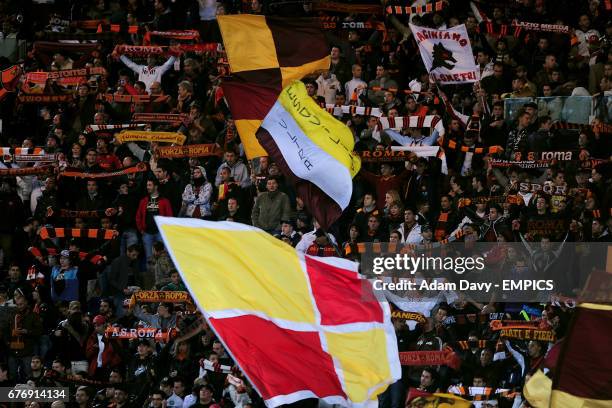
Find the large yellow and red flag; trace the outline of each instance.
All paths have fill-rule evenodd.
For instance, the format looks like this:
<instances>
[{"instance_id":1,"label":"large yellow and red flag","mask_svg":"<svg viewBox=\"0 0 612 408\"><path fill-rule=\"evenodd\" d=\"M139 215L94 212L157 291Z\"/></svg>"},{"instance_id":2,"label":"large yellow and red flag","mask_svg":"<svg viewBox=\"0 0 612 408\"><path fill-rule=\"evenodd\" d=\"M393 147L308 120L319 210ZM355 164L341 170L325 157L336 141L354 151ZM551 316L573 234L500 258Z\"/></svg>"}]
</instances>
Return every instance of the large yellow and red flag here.
<instances>
[{"instance_id":1,"label":"large yellow and red flag","mask_svg":"<svg viewBox=\"0 0 612 408\"><path fill-rule=\"evenodd\" d=\"M209 323L238 365L270 408L308 398L319 398L333 404L366 406L376 402L377 395L402 376L395 334L391 324L388 304L376 301L369 282L359 277L356 263L340 258L319 258L301 254L289 245L254 227L232 222L216 222L179 218L155 217L166 246L186 285Z\"/></svg>"}]
</instances>

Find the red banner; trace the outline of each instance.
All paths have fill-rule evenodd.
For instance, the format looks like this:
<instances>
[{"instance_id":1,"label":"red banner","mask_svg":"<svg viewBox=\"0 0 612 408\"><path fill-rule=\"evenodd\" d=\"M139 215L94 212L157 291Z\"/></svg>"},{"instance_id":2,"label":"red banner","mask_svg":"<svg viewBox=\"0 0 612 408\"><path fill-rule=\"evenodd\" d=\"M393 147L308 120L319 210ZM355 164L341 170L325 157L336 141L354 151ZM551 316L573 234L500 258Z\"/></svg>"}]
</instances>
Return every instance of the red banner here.
<instances>
[{"instance_id":1,"label":"red banner","mask_svg":"<svg viewBox=\"0 0 612 408\"><path fill-rule=\"evenodd\" d=\"M441 351L418 351L400 352L399 355L401 365L406 366L417 366L446 365L454 369L458 369L461 363L460 359L452 349L446 349Z\"/></svg>"}]
</instances>

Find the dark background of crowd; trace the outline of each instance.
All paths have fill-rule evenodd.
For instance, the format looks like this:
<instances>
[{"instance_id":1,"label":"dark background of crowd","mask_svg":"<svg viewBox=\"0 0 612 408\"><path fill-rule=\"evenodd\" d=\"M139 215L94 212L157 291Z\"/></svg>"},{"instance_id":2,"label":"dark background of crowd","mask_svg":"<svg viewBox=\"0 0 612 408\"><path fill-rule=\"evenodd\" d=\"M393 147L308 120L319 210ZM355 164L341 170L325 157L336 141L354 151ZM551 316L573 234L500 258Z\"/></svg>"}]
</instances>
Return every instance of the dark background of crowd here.
<instances>
[{"instance_id":1,"label":"dark background of crowd","mask_svg":"<svg viewBox=\"0 0 612 408\"><path fill-rule=\"evenodd\" d=\"M58 1L42 4L29 1L0 1L1 35L26 40L27 54L19 62L26 72L105 66L108 76L93 75L72 91L47 82L44 94L75 93L72 102L57 104L19 104L13 92L0 102L2 146L44 147L46 153L58 153L57 168L72 168L89 174L119 170L146 161L148 172L100 179L36 176L9 177L0 179L0 243L2 250L0 301L0 386L31 381L37 385L69 384L79 406L161 406L162 398L171 406L188 407L188 395L196 406L262 404L248 384L246 394L227 382L224 373L199 369L200 358L232 366L232 360L205 324L193 332L194 317L175 304L123 306L135 289L186 290L162 243L152 216L167 215L239 222L256 225L310 255L357 257L358 242L434 243L461 232L460 242L472 239L486 242L523 241L609 242L611 229L610 136L587 127L576 130L554 130L552 114L536 103L524 104L513 121L504 119L504 99L518 97L592 95L595 102L605 104L612 89L612 20L604 1L534 0L478 3L497 26L516 20L570 25L571 35L540 32L504 36L488 35L466 1L444 1L443 11L414 17L413 23L439 28L465 23L483 79L478 87L467 85L442 87L456 110L472 119L466 124L448 114L438 88L430 83L404 16L386 17L386 32L362 30L330 30L332 65L329 72L306 79L308 92L321 103L380 107L385 116L440 114L445 119L446 139L468 147L503 146L502 159L537 151L580 150L582 159L604 159L595 166L584 166L585 160L556 163L548 169L492 168L490 156L447 151L449 175L442 174L439 159L411 157L406 163L365 163L354 181L353 201L340 220L326 232L320 229L275 164L264 158L246 161L227 103L219 97L219 84L225 68L212 53L173 53L157 58L134 58L136 73L113 50L118 43L141 45L143 34L123 34L100 42L101 48L92 55L73 54L59 50L47 59L31 49L34 41L46 40L51 14L73 21L105 19L114 24L147 26L150 30L197 29L204 42L221 42L214 15L244 12L290 16L317 15L311 6L302 3L215 1ZM513 357L493 361L493 353L505 350L501 342L494 346L463 351L461 369L404 367L403 378L381 397L383 407L401 407L409 386L433 392L458 384L520 389L526 377L542 364L549 344L513 342L527 361L522 368ZM181 126L154 125L153 130L177 130L187 136L186 144L217 143L224 157L158 159L153 143L115 143L112 130L83 134L87 125L124 124L137 112L187 114ZM506 312L507 304L482 304L462 300L454 303L436 302L427 323L410 330L402 321L394 321L400 350L437 350L457 340L477 339L498 340L485 323L473 322L457 328L444 323L447 316L469 313ZM53 239L62 252L52 255L37 233L42 226L118 229L118 239ZM179 338L168 342L109 340L101 335L108 325L182 329ZM357 151L384 149L395 143L383 133L380 141L373 137L376 118L344 114L340 119L354 132ZM459 205L461 198L517 196L520 183L546 184L567 193L523 195L524 201ZM571 314L570 307L532 304L561 339ZM100 101L98 94L169 96L162 103L130 104ZM402 132L417 144L433 144L429 130L409 129ZM63 218L60 210L99 211L98 218ZM558 229L544 233L529 228L542 220L559 220ZM503 261L515 265L527 263L528 252L503 254ZM11 347L17 336L25 343L22 349ZM70 372L75 377L68 383L57 380ZM17 62L1 58L2 70ZM512 406L514 400L498 398L501 406ZM82 378L104 382L88 386ZM609 123L605 111L597 120ZM161 40L161 45L177 45L171 40ZM42 250L33 255L31 246Z\"/></svg>"}]
</instances>

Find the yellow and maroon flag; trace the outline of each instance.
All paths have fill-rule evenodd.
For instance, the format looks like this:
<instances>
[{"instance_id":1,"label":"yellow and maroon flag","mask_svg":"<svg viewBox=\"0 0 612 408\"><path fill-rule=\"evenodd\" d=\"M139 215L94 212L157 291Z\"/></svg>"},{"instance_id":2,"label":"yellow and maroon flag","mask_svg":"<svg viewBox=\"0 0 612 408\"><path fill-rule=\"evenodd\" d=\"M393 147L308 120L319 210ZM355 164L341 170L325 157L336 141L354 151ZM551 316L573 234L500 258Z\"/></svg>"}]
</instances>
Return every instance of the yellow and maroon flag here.
<instances>
[{"instance_id":1,"label":"yellow and maroon flag","mask_svg":"<svg viewBox=\"0 0 612 408\"><path fill-rule=\"evenodd\" d=\"M329 47L318 19L302 18L287 18L243 14L217 17L232 75L230 79L222 83L223 92L229 104L240 137L248 159L267 155L256 139L255 133L282 90L286 85L315 71L328 69L330 65Z\"/></svg>"},{"instance_id":2,"label":"yellow and maroon flag","mask_svg":"<svg viewBox=\"0 0 612 408\"><path fill-rule=\"evenodd\" d=\"M308 398L320 398L331 404L366 406L376 402L377 395L402 376L395 334L391 323L389 305L376 300L369 282L359 277L356 263L340 258L320 258L301 254L289 245L254 227L232 222L214 222L181 218L155 217L156 222L170 254L191 294L211 326L235 361L270 408Z\"/></svg>"},{"instance_id":3,"label":"yellow and maroon flag","mask_svg":"<svg viewBox=\"0 0 612 408\"><path fill-rule=\"evenodd\" d=\"M525 384L524 392L528 401L536 408L554 407L559 408L597 408L612 407L612 359L610 355L610 340L612 336L612 305L588 303L582 303L577 307L570 326L568 335L563 341L558 361L552 371L554 372L552 380L546 378L540 370Z\"/></svg>"}]
</instances>

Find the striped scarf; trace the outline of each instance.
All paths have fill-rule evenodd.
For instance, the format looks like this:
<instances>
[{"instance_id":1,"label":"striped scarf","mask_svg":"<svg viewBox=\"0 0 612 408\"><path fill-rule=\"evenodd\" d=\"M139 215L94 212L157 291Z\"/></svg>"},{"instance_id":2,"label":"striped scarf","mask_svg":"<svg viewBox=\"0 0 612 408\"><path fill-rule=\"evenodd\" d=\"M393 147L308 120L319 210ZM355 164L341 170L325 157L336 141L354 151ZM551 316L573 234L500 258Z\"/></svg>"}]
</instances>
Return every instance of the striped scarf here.
<instances>
[{"instance_id":1,"label":"striped scarf","mask_svg":"<svg viewBox=\"0 0 612 408\"><path fill-rule=\"evenodd\" d=\"M110 339L150 339L159 342L166 343L177 336L177 330L172 328L167 330L152 327L126 328L114 326L109 326L105 332L105 336Z\"/></svg>"},{"instance_id":2,"label":"striped scarf","mask_svg":"<svg viewBox=\"0 0 612 408\"><path fill-rule=\"evenodd\" d=\"M44 227L40 229L38 234L41 239L44 240L55 238L84 238L102 240L111 240L117 238L119 234L117 230L95 229L65 228Z\"/></svg>"},{"instance_id":3,"label":"striped scarf","mask_svg":"<svg viewBox=\"0 0 612 408\"><path fill-rule=\"evenodd\" d=\"M181 30L159 31L153 31L148 31L145 35L143 39L143 44L148 45L152 43L151 37L158 37L180 41L193 41L200 42L200 33L196 30Z\"/></svg>"},{"instance_id":4,"label":"striped scarf","mask_svg":"<svg viewBox=\"0 0 612 408\"><path fill-rule=\"evenodd\" d=\"M440 144L446 149L456 150L465 153L472 153L475 155L489 155L494 154L501 153L502 149L500 146L478 147L470 147L462 145L460 146L455 140L451 139L443 139Z\"/></svg>"},{"instance_id":5,"label":"striped scarf","mask_svg":"<svg viewBox=\"0 0 612 408\"><path fill-rule=\"evenodd\" d=\"M388 15L409 15L414 14L423 15L423 14L441 11L444 7L444 1L437 1L433 3L428 3L424 5L410 6L387 6L385 10Z\"/></svg>"},{"instance_id":6,"label":"striped scarf","mask_svg":"<svg viewBox=\"0 0 612 408\"><path fill-rule=\"evenodd\" d=\"M507 36L512 36L515 38L519 38L523 29L519 26L514 26L506 24L497 24L492 21L487 21L482 24L482 30L485 34L499 38Z\"/></svg>"},{"instance_id":7,"label":"striped scarf","mask_svg":"<svg viewBox=\"0 0 612 408\"><path fill-rule=\"evenodd\" d=\"M18 147L0 147L0 152L3 156L22 155L44 155L45 152L43 147L28 148Z\"/></svg>"},{"instance_id":8,"label":"striped scarf","mask_svg":"<svg viewBox=\"0 0 612 408\"><path fill-rule=\"evenodd\" d=\"M441 160L442 163L441 168L441 173L446 175L448 172L448 168L445 153L443 149L439 146L391 146L392 151L409 151L415 153L419 157L435 157Z\"/></svg>"},{"instance_id":9,"label":"striped scarf","mask_svg":"<svg viewBox=\"0 0 612 408\"><path fill-rule=\"evenodd\" d=\"M216 144L196 144L198 145L176 146L165 146L157 148L156 152L160 158L181 158L214 156L212 155L221 156L223 152Z\"/></svg>"},{"instance_id":10,"label":"striped scarf","mask_svg":"<svg viewBox=\"0 0 612 408\"><path fill-rule=\"evenodd\" d=\"M517 167L525 169L544 168L548 168L553 162L549 160L525 161L514 161L508 160L494 159L490 161L491 167Z\"/></svg>"},{"instance_id":11,"label":"striped scarf","mask_svg":"<svg viewBox=\"0 0 612 408\"><path fill-rule=\"evenodd\" d=\"M31 175L43 175L51 173L53 170L53 166L41 166L37 167L13 168L0 169L0 177L11 177Z\"/></svg>"},{"instance_id":12,"label":"striped scarf","mask_svg":"<svg viewBox=\"0 0 612 408\"><path fill-rule=\"evenodd\" d=\"M12 159L14 163L54 163L56 160L56 155L52 154L22 154L18 155L14 155Z\"/></svg>"},{"instance_id":13,"label":"striped scarf","mask_svg":"<svg viewBox=\"0 0 612 408\"><path fill-rule=\"evenodd\" d=\"M61 253L57 246L50 240L45 240L44 242L46 248L42 248L33 246L28 248L28 252L30 252L34 258L45 258L49 256L57 256ZM106 260L104 256L98 253L98 249L90 252L86 252L80 251L78 254L79 259L83 262L88 262L94 265L99 265L105 262Z\"/></svg>"},{"instance_id":14,"label":"striped scarf","mask_svg":"<svg viewBox=\"0 0 612 408\"><path fill-rule=\"evenodd\" d=\"M406 320L416 321L420 323L425 323L427 320L425 316L421 313L417 312L410 312L398 310L393 310L395 311L392 311L391 317L395 319Z\"/></svg>"},{"instance_id":15,"label":"striped scarf","mask_svg":"<svg viewBox=\"0 0 612 408\"><path fill-rule=\"evenodd\" d=\"M439 351L415 351L399 352L399 359L402 366L432 366L446 365L457 370L461 364L461 360L457 354L450 348Z\"/></svg>"},{"instance_id":16,"label":"striped scarf","mask_svg":"<svg viewBox=\"0 0 612 408\"><path fill-rule=\"evenodd\" d=\"M119 170L111 172L95 173L89 173L78 170L66 170L59 173L60 176L65 177L70 177L90 179L107 178L126 175L131 174L147 171L147 165L143 162L137 163L137 165Z\"/></svg>"},{"instance_id":17,"label":"striped scarf","mask_svg":"<svg viewBox=\"0 0 612 408\"><path fill-rule=\"evenodd\" d=\"M137 56L162 55L168 54L172 51L170 47L166 46L150 45L137 46L133 45L117 45L114 50L115 53ZM180 44L172 48L184 53L189 52L197 52L217 54L222 52L222 45L219 43L201 43L197 44Z\"/></svg>"},{"instance_id":18,"label":"striped scarf","mask_svg":"<svg viewBox=\"0 0 612 408\"><path fill-rule=\"evenodd\" d=\"M327 111L335 116L342 116L343 114L360 115L382 117L382 111L378 108L366 107L350 105L342 105L326 104L324 107Z\"/></svg>"},{"instance_id":19,"label":"striped scarf","mask_svg":"<svg viewBox=\"0 0 612 408\"><path fill-rule=\"evenodd\" d=\"M98 131L105 130L133 129L146 127L146 124L142 123L132 123L130 124L121 124L99 125L89 125L81 132L85 135L87 135Z\"/></svg>"},{"instance_id":20,"label":"striped scarf","mask_svg":"<svg viewBox=\"0 0 612 408\"><path fill-rule=\"evenodd\" d=\"M132 117L132 122L157 123L171 123L176 124L180 123L184 121L188 118L188 115L183 113L179 114L155 113L134 113Z\"/></svg>"},{"instance_id":21,"label":"striped scarf","mask_svg":"<svg viewBox=\"0 0 612 408\"><path fill-rule=\"evenodd\" d=\"M518 205L524 204L523 198L519 195L504 195L500 196L485 196L469 198L460 198L457 204L458 208L462 208L474 204L500 203L508 203Z\"/></svg>"},{"instance_id":22,"label":"striped scarf","mask_svg":"<svg viewBox=\"0 0 612 408\"><path fill-rule=\"evenodd\" d=\"M108 208L104 210L87 210L89 211L64 209L56 210L49 208L47 212L47 217L57 216L61 218L101 218L106 216L111 217L117 213L117 208Z\"/></svg>"},{"instance_id":23,"label":"striped scarf","mask_svg":"<svg viewBox=\"0 0 612 408\"><path fill-rule=\"evenodd\" d=\"M85 378L81 376L71 375L63 375L56 371L55 370L47 369L44 374L44 378L64 384L82 385L90 387L103 388L111 387L114 385L107 382Z\"/></svg>"},{"instance_id":24,"label":"striped scarf","mask_svg":"<svg viewBox=\"0 0 612 408\"><path fill-rule=\"evenodd\" d=\"M59 103L63 103L72 101L74 97L72 94L58 95L37 94L33 95L25 95L21 94L17 96L17 101L22 104L42 104Z\"/></svg>"},{"instance_id":25,"label":"striped scarf","mask_svg":"<svg viewBox=\"0 0 612 408\"><path fill-rule=\"evenodd\" d=\"M433 128L437 130L442 137L445 133L445 131L443 123L440 117L436 115L428 115L424 116L418 116L396 117L393 118L389 117L379 117L375 132L379 132L385 129L423 128Z\"/></svg>"},{"instance_id":26,"label":"striped scarf","mask_svg":"<svg viewBox=\"0 0 612 408\"><path fill-rule=\"evenodd\" d=\"M107 72L105 68L101 67L92 67L90 68L73 69L45 72L36 72L39 74L46 74L47 79L58 79L62 78L83 77L88 77L94 75L101 75L106 76Z\"/></svg>"},{"instance_id":27,"label":"striped scarf","mask_svg":"<svg viewBox=\"0 0 612 408\"><path fill-rule=\"evenodd\" d=\"M170 97L169 95L152 96L150 95L128 95L106 94L99 94L98 99L106 101L110 103L114 102L117 103L135 103L139 104L150 103L164 103L169 101Z\"/></svg>"},{"instance_id":28,"label":"striped scarf","mask_svg":"<svg viewBox=\"0 0 612 408\"><path fill-rule=\"evenodd\" d=\"M526 31L547 32L557 33L564 34L569 34L569 26L563 25L526 22L516 21L512 23L514 27L519 27L525 29Z\"/></svg>"}]
</instances>

